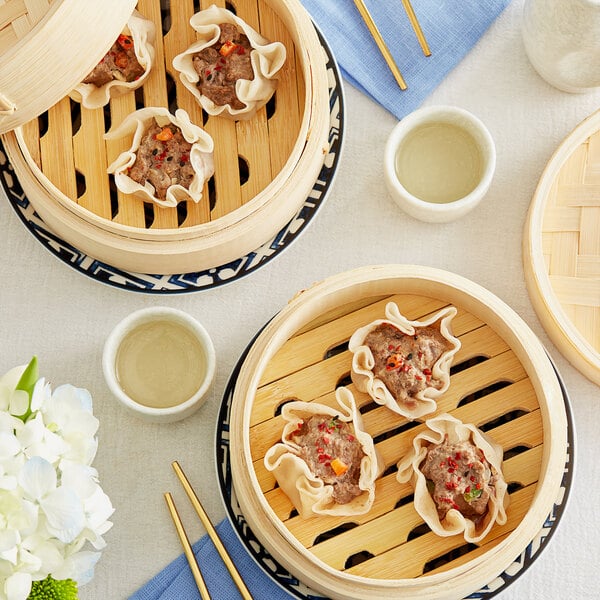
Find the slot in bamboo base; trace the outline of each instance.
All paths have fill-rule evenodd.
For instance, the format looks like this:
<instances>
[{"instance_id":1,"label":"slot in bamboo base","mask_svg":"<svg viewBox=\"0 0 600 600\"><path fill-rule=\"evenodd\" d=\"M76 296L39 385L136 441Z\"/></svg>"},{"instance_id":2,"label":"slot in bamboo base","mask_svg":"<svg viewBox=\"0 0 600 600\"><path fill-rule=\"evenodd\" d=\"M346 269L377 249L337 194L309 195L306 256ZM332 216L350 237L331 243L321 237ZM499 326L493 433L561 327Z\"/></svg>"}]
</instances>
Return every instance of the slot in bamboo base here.
<instances>
[{"instance_id":1,"label":"slot in bamboo base","mask_svg":"<svg viewBox=\"0 0 600 600\"><path fill-rule=\"evenodd\" d=\"M452 598L452 586L433 592L440 582L451 582L466 593L477 589L475 576L465 576L466 570L478 564L483 572L493 565L491 579L501 572L503 556L509 545L508 563L520 552L510 537L521 538L521 529L534 513L540 527L552 504L538 507L540 488L552 486L556 496L566 452L564 428L553 442L548 427L548 402L554 403L556 375L545 390L540 389L532 362L523 355L499 317L488 318L469 298L453 298L443 286L400 281L382 296L364 291L365 282L356 282L356 298L305 320L286 307L287 320L277 317L279 324L295 323L280 334L273 328L259 337L256 356L249 355L238 380L245 408L233 401L231 431L243 425L243 434L232 433L232 469L237 496L248 522L268 550L300 579L334 598ZM507 524L495 527L480 545L468 545L461 536L441 538L430 532L412 506L412 486L397 483L395 465L424 426L417 422L412 423L371 401L367 394L357 392L349 378L351 359L346 343L355 329L382 316L386 302L393 299L410 319L422 319L452 302L459 310L452 328L463 344L453 364L450 389L438 402L438 412L448 412L487 431L505 450L504 469L511 497ZM297 399L335 405L335 388L345 384L353 391L363 414L366 430L373 436L387 469L378 481L375 504L369 514L351 518L329 517L300 518L262 463L267 449L280 440L283 423L278 410L284 402ZM548 461L551 445L559 460L550 468ZM292 304L301 305L305 292ZM316 302L314 307L325 308L326 303Z\"/></svg>"}]
</instances>

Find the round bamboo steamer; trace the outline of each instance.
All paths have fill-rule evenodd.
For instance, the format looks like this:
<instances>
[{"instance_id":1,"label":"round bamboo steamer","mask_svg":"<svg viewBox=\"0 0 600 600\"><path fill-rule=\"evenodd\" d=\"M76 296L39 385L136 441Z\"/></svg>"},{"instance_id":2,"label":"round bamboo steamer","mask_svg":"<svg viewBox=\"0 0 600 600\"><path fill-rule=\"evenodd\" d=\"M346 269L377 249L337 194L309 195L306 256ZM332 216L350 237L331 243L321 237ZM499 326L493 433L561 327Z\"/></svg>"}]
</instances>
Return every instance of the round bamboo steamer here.
<instances>
[{"instance_id":1,"label":"round bamboo steamer","mask_svg":"<svg viewBox=\"0 0 600 600\"><path fill-rule=\"evenodd\" d=\"M234 122L218 117L207 117L172 69L172 58L193 43L195 34L187 22L198 6L191 0L172 1L161 8L158 0L138 0L137 9L154 22L161 33L165 10L170 11L170 29L157 39L157 63L139 94L132 92L110 101L109 111L80 109L66 98L49 110L47 132L39 131L46 126L37 120L3 136L5 147L21 184L34 208L55 233L89 255L128 271L166 274L205 270L243 257L276 234L298 211L315 183L328 150L328 135L330 126L329 91L325 52L310 18L298 0L237 0L226 5L235 8L237 14L269 39L284 42L288 57L281 73L271 115L263 108L249 121ZM103 139L107 117L113 127L142 104L185 108L195 123L203 124L215 141L215 173L213 190L206 185L201 203L183 202L176 208L160 208L112 189L106 167L128 143ZM201 9L214 4L225 6L223 1L202 0ZM247 181L240 170L242 162L248 167ZM79 191L82 174L85 178L85 192ZM74 129L72 122L80 119L80 125ZM62 145L64 153L55 152Z\"/></svg>"},{"instance_id":2,"label":"round bamboo steamer","mask_svg":"<svg viewBox=\"0 0 600 600\"><path fill-rule=\"evenodd\" d=\"M533 197L524 229L523 248L523 260L527 286L532 303L547 333L562 354L589 379L600 386L600 110L582 122L560 145L546 166Z\"/></svg>"},{"instance_id":3,"label":"round bamboo steamer","mask_svg":"<svg viewBox=\"0 0 600 600\"><path fill-rule=\"evenodd\" d=\"M253 343L239 373L232 399L230 431L232 477L237 499L250 528L276 560L308 586L336 600L399 599L445 600L462 598L492 581L522 552L541 529L559 493L567 452L567 416L559 381L546 352L535 335L513 310L484 288L454 274L427 267L404 265L369 266L331 277L298 294L264 329ZM424 425L407 421L356 390L349 377L351 358L346 342L357 328L382 316L386 302L393 299L410 319L421 319L452 303L459 310L452 326L463 345L455 358L449 390L438 401L437 413L446 412L485 429L505 450L504 472L511 492L507 524L495 527L477 547L466 544L462 536L438 537L426 528L412 505L412 487L397 483L395 465ZM365 425L384 460L385 471L377 483L375 504L367 516L300 518L263 464L264 453L280 439L283 423L279 410L282 404L293 399L333 403L337 385L348 385L357 399Z\"/></svg>"},{"instance_id":4,"label":"round bamboo steamer","mask_svg":"<svg viewBox=\"0 0 600 600\"><path fill-rule=\"evenodd\" d=\"M6 0L0 3L0 133L10 131L42 113L71 91L99 61L113 43L135 7L136 0L104 0L100 2L83 2L75 0Z\"/></svg>"}]
</instances>

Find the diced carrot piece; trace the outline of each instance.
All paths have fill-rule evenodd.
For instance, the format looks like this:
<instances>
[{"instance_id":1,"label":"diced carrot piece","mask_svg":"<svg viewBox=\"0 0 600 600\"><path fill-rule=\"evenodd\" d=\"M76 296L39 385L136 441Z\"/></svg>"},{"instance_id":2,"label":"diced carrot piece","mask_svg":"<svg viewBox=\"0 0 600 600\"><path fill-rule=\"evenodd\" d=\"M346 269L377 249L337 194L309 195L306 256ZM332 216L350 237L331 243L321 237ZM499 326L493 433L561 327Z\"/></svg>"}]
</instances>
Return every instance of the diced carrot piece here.
<instances>
[{"instance_id":1,"label":"diced carrot piece","mask_svg":"<svg viewBox=\"0 0 600 600\"><path fill-rule=\"evenodd\" d=\"M168 127L164 127L160 133L156 134L155 138L160 141L167 141L173 138L173 133L171 129L167 126Z\"/></svg>"},{"instance_id":2,"label":"diced carrot piece","mask_svg":"<svg viewBox=\"0 0 600 600\"><path fill-rule=\"evenodd\" d=\"M334 458L331 462L331 466L333 470L337 476L341 476L342 475L348 470L349 466L347 465L342 461L338 458Z\"/></svg>"},{"instance_id":3,"label":"diced carrot piece","mask_svg":"<svg viewBox=\"0 0 600 600\"><path fill-rule=\"evenodd\" d=\"M221 47L219 51L222 56L228 56L239 46L231 41L226 41Z\"/></svg>"}]
</instances>

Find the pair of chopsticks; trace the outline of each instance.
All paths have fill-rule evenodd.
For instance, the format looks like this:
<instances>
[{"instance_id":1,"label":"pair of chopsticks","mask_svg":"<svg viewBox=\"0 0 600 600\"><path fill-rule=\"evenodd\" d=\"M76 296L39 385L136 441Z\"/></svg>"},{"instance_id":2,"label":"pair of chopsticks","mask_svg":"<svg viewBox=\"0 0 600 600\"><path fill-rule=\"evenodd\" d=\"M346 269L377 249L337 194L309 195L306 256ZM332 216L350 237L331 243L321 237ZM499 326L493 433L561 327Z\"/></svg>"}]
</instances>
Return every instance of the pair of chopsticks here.
<instances>
[{"instance_id":1,"label":"pair of chopsticks","mask_svg":"<svg viewBox=\"0 0 600 600\"><path fill-rule=\"evenodd\" d=\"M356 6L378 47L400 88L403 90L407 90L407 85L386 44L374 21L363 0L353 0ZM415 13L411 4L410 0L402 0L403 5L423 52L425 56L430 56L431 52Z\"/></svg>"},{"instance_id":2,"label":"pair of chopsticks","mask_svg":"<svg viewBox=\"0 0 600 600\"><path fill-rule=\"evenodd\" d=\"M237 569L232 561L202 505L183 471L177 461L173 461L172 466L195 510L226 567L244 600L253 600L250 593ZM190 543L176 508L171 494L167 491L164 495L170 513L179 536L187 559L202 600L210 600L210 595L195 557Z\"/></svg>"}]
</instances>

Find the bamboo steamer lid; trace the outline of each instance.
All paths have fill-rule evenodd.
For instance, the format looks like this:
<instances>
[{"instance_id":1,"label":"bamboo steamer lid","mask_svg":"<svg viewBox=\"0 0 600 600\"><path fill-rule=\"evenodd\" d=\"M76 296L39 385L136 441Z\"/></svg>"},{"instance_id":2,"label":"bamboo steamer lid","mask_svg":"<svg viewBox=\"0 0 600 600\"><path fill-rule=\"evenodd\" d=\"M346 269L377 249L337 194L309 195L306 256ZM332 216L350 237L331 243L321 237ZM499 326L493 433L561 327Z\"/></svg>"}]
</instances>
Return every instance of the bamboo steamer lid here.
<instances>
[{"instance_id":1,"label":"bamboo steamer lid","mask_svg":"<svg viewBox=\"0 0 600 600\"><path fill-rule=\"evenodd\" d=\"M7 132L36 117L69 93L93 68L101 59L117 37L135 8L136 0L105 0L101 2L74 0L7 0L0 4L0 134Z\"/></svg>"}]
</instances>

